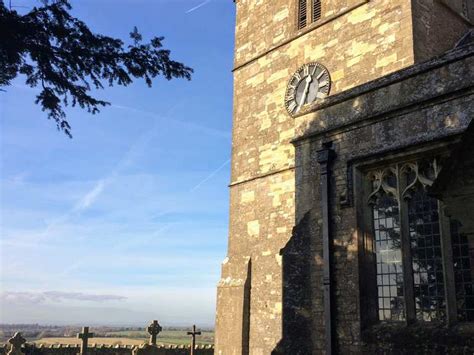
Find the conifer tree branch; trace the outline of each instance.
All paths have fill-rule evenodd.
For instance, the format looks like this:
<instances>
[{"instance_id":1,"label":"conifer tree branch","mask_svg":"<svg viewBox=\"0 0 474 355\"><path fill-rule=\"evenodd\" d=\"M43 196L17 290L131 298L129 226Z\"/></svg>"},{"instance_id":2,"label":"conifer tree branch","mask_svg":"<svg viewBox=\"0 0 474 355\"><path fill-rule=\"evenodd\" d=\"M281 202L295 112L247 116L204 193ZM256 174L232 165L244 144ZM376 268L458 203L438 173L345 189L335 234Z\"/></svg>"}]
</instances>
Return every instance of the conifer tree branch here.
<instances>
[{"instance_id":1,"label":"conifer tree branch","mask_svg":"<svg viewBox=\"0 0 474 355\"><path fill-rule=\"evenodd\" d=\"M156 76L162 76L169 80L176 78L191 80L192 68L171 59L169 50L163 48L163 37L153 37L149 43L143 43L142 36L136 27L130 32L131 44L127 45L120 39L93 33L85 23L70 14L72 8L68 0L42 1L43 5L35 8L23 15L5 5L4 1L0 0L0 87L7 87L19 75L25 76L27 85L34 87L40 85L41 91L37 96L35 102L41 106L43 111L47 112L48 118L54 120L58 128L72 138L71 131L64 109L68 105L80 107L93 114L98 113L101 107L108 106L109 102L97 99L90 95L91 88L103 89L105 83L110 86L118 85L128 86L136 79L143 79L150 88Z\"/></svg>"}]
</instances>

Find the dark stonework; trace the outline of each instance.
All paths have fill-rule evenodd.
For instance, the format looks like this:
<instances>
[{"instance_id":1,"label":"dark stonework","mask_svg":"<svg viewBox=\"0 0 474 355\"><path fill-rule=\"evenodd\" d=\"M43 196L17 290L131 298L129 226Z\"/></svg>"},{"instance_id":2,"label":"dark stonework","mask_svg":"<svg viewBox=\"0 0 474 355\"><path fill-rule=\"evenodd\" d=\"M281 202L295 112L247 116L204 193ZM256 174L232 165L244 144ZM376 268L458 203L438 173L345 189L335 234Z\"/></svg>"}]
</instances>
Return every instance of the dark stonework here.
<instances>
[{"instance_id":1,"label":"dark stonework","mask_svg":"<svg viewBox=\"0 0 474 355\"><path fill-rule=\"evenodd\" d=\"M326 142L321 149L317 151L317 157L320 169L320 206L322 217L322 232L321 234L323 242L323 267L324 307L325 341L325 346L326 354L329 355L336 353L334 346L334 319L336 311L333 306L333 282L332 271L333 267L332 263L333 255L333 237L332 235L329 193L331 188L330 179L331 181L331 171L332 163L335 158L335 154L332 148L332 142Z\"/></svg>"},{"instance_id":2,"label":"dark stonework","mask_svg":"<svg viewBox=\"0 0 474 355\"><path fill-rule=\"evenodd\" d=\"M311 296L310 322L313 354L325 354L324 296L322 225L324 220L320 204L320 174L317 161L317 153L326 142L332 141L337 157L331 170L329 198L331 229L334 238L333 259L334 304L331 318L334 323L336 348L340 354L473 354L474 325L470 324L451 326L418 322L409 326L402 324L383 326L373 317L373 310L377 306L373 299L374 285L366 281L372 277L374 261L364 248L365 233L362 210L367 206L366 189L362 167L384 163L407 157L454 152L474 115L474 44L469 44L455 49L438 58L408 68L331 97L308 109L296 118L297 136L293 143L296 149L296 219L299 230L306 231L305 239L310 246L304 250L312 255L301 257L311 260L308 290L301 292ZM463 159L472 166L472 136L466 133L463 153L452 153L452 159ZM459 176L466 176L466 164L460 164ZM283 308L283 319L287 319L292 310ZM467 218L472 222L474 215Z\"/></svg>"},{"instance_id":3,"label":"dark stonework","mask_svg":"<svg viewBox=\"0 0 474 355\"><path fill-rule=\"evenodd\" d=\"M311 337L311 289L306 286L310 284L310 276L311 252L309 246L310 244L308 226L311 225L310 221L310 216L308 213L298 225L293 228L292 237L281 251L283 266L283 334L282 339L272 354L276 355L287 354L303 355L311 353L312 346Z\"/></svg>"},{"instance_id":4,"label":"dark stonework","mask_svg":"<svg viewBox=\"0 0 474 355\"><path fill-rule=\"evenodd\" d=\"M415 324L407 327L399 327L387 325L378 325L363 334L366 341L363 347L363 353L376 355L395 354L405 355L434 354L466 355L474 353L474 338L472 335L472 329L464 329L460 327L447 328L439 326L435 326Z\"/></svg>"},{"instance_id":5,"label":"dark stonework","mask_svg":"<svg viewBox=\"0 0 474 355\"><path fill-rule=\"evenodd\" d=\"M446 214L449 216L455 216L461 224L461 231L469 235L474 235L474 121L472 121L469 127L462 136L460 143L457 144L452 151L449 158L440 175L431 190L433 195L444 202L446 206Z\"/></svg>"}]
</instances>

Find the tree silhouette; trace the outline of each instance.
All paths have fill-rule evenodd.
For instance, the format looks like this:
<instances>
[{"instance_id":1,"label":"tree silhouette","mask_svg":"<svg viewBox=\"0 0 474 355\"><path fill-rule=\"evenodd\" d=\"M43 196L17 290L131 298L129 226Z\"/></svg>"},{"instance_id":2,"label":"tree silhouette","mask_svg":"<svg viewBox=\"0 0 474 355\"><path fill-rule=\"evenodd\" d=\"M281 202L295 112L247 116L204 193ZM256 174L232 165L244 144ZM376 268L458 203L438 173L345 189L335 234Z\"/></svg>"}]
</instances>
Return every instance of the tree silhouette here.
<instances>
[{"instance_id":1,"label":"tree silhouette","mask_svg":"<svg viewBox=\"0 0 474 355\"><path fill-rule=\"evenodd\" d=\"M149 43L143 43L142 37L136 26L130 34L131 44L127 45L121 40L92 32L85 23L70 14L71 6L68 0L42 1L42 6L34 8L26 14L22 15L6 6L3 0L0 0L0 87L10 85L12 80L20 74L26 76L26 84L32 87L40 86L41 90L35 101L56 123L58 128L71 137L71 127L66 118L64 106L78 106L93 114L98 113L100 108L111 103L92 97L90 93L92 88L103 89L105 83L111 86L116 84L126 86L132 83L135 78L143 78L148 86L152 86L152 79L158 76L162 76L169 80L176 78L191 79L192 69L170 58L170 51L162 47L163 37L153 37Z\"/></svg>"}]
</instances>

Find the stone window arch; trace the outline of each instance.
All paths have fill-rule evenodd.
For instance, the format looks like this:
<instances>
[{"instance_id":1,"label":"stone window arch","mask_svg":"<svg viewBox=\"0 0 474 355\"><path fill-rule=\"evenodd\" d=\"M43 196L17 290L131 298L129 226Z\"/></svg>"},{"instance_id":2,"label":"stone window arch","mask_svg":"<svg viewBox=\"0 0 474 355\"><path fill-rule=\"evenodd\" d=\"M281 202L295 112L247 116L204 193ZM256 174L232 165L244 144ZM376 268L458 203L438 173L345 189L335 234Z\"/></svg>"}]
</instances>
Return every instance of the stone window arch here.
<instances>
[{"instance_id":1,"label":"stone window arch","mask_svg":"<svg viewBox=\"0 0 474 355\"><path fill-rule=\"evenodd\" d=\"M366 232L365 251L369 261L366 265L370 292L365 297L373 298L368 300L368 311L372 313L371 320L388 322L399 321L410 323L418 321L427 322L474 322L474 239L459 232L457 220L451 220L443 214L443 203L430 195L430 189L440 172L442 157L434 156L400 161L364 170L361 175L365 185L365 228Z\"/></svg>"}]
</instances>

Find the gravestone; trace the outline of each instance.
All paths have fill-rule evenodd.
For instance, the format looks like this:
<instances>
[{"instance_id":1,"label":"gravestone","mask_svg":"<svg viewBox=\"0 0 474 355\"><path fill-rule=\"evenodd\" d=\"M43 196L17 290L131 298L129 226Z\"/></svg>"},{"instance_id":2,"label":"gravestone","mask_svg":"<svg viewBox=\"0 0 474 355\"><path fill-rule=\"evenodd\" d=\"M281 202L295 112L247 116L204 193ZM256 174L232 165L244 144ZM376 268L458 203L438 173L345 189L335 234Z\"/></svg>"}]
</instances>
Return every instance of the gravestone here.
<instances>
[{"instance_id":1,"label":"gravestone","mask_svg":"<svg viewBox=\"0 0 474 355\"><path fill-rule=\"evenodd\" d=\"M201 335L201 333L200 331L196 331L196 327L194 324L191 332L187 332L187 335L189 335L192 337L191 344L191 349L190 354L193 355L194 355L195 352L194 352L196 344L195 342L196 338L197 335Z\"/></svg>"},{"instance_id":2,"label":"gravestone","mask_svg":"<svg viewBox=\"0 0 474 355\"><path fill-rule=\"evenodd\" d=\"M162 327L159 324L157 320L155 320L148 326L147 330L150 335L150 345L156 345L156 339L158 334L162 331Z\"/></svg>"},{"instance_id":3,"label":"gravestone","mask_svg":"<svg viewBox=\"0 0 474 355\"><path fill-rule=\"evenodd\" d=\"M11 344L11 348L7 355L24 355L22 351L21 352L21 347L26 341L22 336L20 332L16 332L13 337L8 340L8 344L9 342Z\"/></svg>"},{"instance_id":4,"label":"gravestone","mask_svg":"<svg viewBox=\"0 0 474 355\"><path fill-rule=\"evenodd\" d=\"M80 352L81 355L86 355L87 353L88 343L88 339L94 337L94 333L89 333L89 327L83 327L82 332L78 334L77 333L77 338L82 339L81 345Z\"/></svg>"},{"instance_id":5,"label":"gravestone","mask_svg":"<svg viewBox=\"0 0 474 355\"><path fill-rule=\"evenodd\" d=\"M162 331L162 327L161 327L156 319L148 326L147 330L150 336L149 344L144 344L140 346L134 348L131 355L159 355L163 353L157 346L156 342L158 334Z\"/></svg>"}]
</instances>

